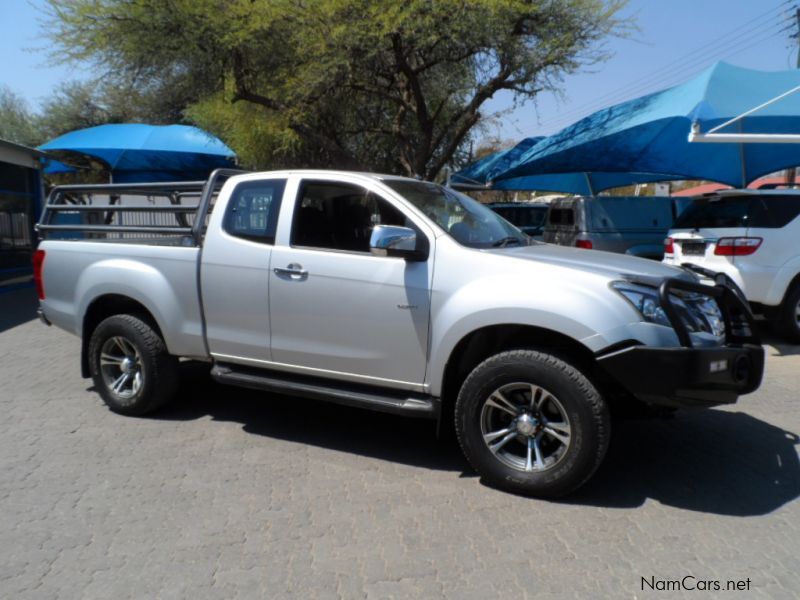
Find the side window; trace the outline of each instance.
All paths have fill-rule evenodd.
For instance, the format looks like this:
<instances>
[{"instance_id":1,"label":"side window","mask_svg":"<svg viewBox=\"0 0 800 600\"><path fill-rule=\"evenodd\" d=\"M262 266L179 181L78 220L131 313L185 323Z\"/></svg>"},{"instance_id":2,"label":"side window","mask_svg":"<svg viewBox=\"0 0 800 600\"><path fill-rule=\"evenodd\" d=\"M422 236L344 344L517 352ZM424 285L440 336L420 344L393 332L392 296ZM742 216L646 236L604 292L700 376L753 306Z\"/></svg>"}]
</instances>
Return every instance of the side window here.
<instances>
[{"instance_id":1,"label":"side window","mask_svg":"<svg viewBox=\"0 0 800 600\"><path fill-rule=\"evenodd\" d=\"M292 246L300 246L344 251L369 252L369 242L373 227L378 224L408 226L406 217L389 203L361 187L351 184L335 182L305 182L301 187L295 208L291 242Z\"/></svg>"},{"instance_id":2,"label":"side window","mask_svg":"<svg viewBox=\"0 0 800 600\"><path fill-rule=\"evenodd\" d=\"M274 244L275 234L282 195L284 191L286 179L275 179L240 183L234 190L227 206L223 224L223 229L230 235L266 244Z\"/></svg>"},{"instance_id":3,"label":"side window","mask_svg":"<svg viewBox=\"0 0 800 600\"><path fill-rule=\"evenodd\" d=\"M780 228L785 226L794 220L800 213L800 197L793 195L786 195L784 196L765 196L761 198L765 211L769 213L771 220L770 224L764 225L749 223L750 227L775 227Z\"/></svg>"}]
</instances>

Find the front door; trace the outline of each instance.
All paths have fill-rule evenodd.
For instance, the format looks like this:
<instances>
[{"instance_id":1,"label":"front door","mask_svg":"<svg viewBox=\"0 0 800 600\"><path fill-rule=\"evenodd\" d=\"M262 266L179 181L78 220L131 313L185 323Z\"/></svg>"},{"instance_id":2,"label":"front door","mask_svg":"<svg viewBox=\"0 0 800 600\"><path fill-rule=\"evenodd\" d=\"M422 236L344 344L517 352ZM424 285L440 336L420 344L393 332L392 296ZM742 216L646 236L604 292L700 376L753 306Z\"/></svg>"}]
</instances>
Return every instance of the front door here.
<instances>
[{"instance_id":1,"label":"front door","mask_svg":"<svg viewBox=\"0 0 800 600\"><path fill-rule=\"evenodd\" d=\"M369 238L374 224L414 226L420 235L427 235L389 201L357 185L337 181L303 180L299 186L289 239L279 240L273 251L270 276L270 295L272 360L292 370L312 375L353 379L368 383L409 389L421 386L425 375L430 301L431 261L409 262L401 258L373 256L369 250Z\"/></svg>"}]
</instances>

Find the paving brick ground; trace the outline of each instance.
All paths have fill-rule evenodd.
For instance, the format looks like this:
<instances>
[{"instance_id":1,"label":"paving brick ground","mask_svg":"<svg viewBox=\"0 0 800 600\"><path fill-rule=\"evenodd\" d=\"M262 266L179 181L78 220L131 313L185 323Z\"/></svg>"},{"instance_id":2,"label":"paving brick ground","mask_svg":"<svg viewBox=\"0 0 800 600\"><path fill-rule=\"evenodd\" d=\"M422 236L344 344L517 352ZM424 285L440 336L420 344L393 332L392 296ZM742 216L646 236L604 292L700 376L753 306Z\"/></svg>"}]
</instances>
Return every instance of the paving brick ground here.
<instances>
[{"instance_id":1,"label":"paving brick ground","mask_svg":"<svg viewBox=\"0 0 800 600\"><path fill-rule=\"evenodd\" d=\"M188 365L179 399L154 418L132 419L111 414L78 373L78 339L34 321L29 291L0 294L0 598L492 598L496 597L671 598L681 594L642 590L642 578L750 579L750 591L720 593L686 592L684 597L797 598L800 591L800 465L798 460L800 349L770 345L766 385L732 408L681 413L674 419L616 422L610 454L594 480L568 502L546 502L517 497L485 487L470 471L454 443L437 441L431 424L313 402L267 396L214 385L201 370Z\"/></svg>"}]
</instances>

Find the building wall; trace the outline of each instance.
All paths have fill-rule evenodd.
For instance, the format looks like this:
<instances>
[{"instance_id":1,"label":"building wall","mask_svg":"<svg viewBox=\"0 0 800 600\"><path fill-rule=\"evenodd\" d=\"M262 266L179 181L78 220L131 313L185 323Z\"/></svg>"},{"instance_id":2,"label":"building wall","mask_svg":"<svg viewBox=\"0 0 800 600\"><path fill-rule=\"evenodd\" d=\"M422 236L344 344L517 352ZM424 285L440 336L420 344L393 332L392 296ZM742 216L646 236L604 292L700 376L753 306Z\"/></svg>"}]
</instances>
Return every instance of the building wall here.
<instances>
[{"instance_id":1,"label":"building wall","mask_svg":"<svg viewBox=\"0 0 800 600\"><path fill-rule=\"evenodd\" d=\"M42 187L38 159L35 153L24 148L3 143L0 147L0 286L29 281L31 276L31 255L36 243L33 228L40 212Z\"/></svg>"}]
</instances>

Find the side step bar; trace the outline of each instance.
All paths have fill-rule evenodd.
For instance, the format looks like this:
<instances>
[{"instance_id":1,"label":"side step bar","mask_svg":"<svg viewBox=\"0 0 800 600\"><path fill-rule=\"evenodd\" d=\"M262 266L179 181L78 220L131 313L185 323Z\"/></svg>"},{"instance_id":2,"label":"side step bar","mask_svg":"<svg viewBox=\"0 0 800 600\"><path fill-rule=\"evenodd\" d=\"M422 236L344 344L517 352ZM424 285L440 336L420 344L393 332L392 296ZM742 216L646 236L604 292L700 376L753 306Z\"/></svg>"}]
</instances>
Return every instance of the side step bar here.
<instances>
[{"instance_id":1,"label":"side step bar","mask_svg":"<svg viewBox=\"0 0 800 600\"><path fill-rule=\"evenodd\" d=\"M360 385L348 385L343 382L313 378L299 378L286 374L225 364L215 364L211 372L212 378L219 383L294 396L306 397L361 408L414 417L436 419L439 415L440 402L432 396Z\"/></svg>"}]
</instances>

